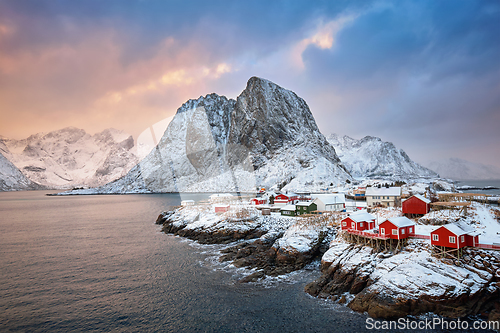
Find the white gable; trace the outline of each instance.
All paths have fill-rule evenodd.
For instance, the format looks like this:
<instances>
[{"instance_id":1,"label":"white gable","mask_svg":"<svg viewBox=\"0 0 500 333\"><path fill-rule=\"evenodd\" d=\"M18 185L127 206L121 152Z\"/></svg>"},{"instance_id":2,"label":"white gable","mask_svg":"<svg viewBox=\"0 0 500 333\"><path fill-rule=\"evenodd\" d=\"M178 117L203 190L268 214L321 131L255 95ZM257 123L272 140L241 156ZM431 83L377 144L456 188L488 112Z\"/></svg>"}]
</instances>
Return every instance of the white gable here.
<instances>
[{"instance_id":1,"label":"white gable","mask_svg":"<svg viewBox=\"0 0 500 333\"><path fill-rule=\"evenodd\" d=\"M343 194L311 194L311 198L321 200L322 203L326 205L339 204L343 204L346 202L345 199L345 195Z\"/></svg>"}]
</instances>

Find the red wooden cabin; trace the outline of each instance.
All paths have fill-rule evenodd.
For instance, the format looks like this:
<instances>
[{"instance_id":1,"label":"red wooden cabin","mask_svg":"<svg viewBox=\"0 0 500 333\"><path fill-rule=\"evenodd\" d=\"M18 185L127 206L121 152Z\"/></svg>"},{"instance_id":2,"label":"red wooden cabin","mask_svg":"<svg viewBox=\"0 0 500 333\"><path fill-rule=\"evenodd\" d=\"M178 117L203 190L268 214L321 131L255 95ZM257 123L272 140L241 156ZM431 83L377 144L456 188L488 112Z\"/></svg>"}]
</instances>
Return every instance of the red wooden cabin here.
<instances>
[{"instance_id":1,"label":"red wooden cabin","mask_svg":"<svg viewBox=\"0 0 500 333\"><path fill-rule=\"evenodd\" d=\"M397 217L388 219L383 222L379 225L379 234L383 236L387 236L393 239L404 239L415 235L415 223L406 217Z\"/></svg>"},{"instance_id":2,"label":"red wooden cabin","mask_svg":"<svg viewBox=\"0 0 500 333\"><path fill-rule=\"evenodd\" d=\"M274 202L275 205L282 205L295 204L298 200L298 195L294 194L280 194L275 197Z\"/></svg>"},{"instance_id":3,"label":"red wooden cabin","mask_svg":"<svg viewBox=\"0 0 500 333\"><path fill-rule=\"evenodd\" d=\"M413 196L402 202L402 210L403 214L408 215L423 215L427 214L430 210L430 200L418 194Z\"/></svg>"},{"instance_id":4,"label":"red wooden cabin","mask_svg":"<svg viewBox=\"0 0 500 333\"><path fill-rule=\"evenodd\" d=\"M341 230L357 230L359 231L368 230L375 228L375 217L365 211L361 211L352 213L346 218L341 221Z\"/></svg>"},{"instance_id":5,"label":"red wooden cabin","mask_svg":"<svg viewBox=\"0 0 500 333\"><path fill-rule=\"evenodd\" d=\"M431 243L432 245L458 249L466 246L475 247L479 242L479 236L472 227L459 223L452 223L450 224L444 225L435 230L431 232Z\"/></svg>"},{"instance_id":6,"label":"red wooden cabin","mask_svg":"<svg viewBox=\"0 0 500 333\"><path fill-rule=\"evenodd\" d=\"M214 208L215 213L223 213L228 211L230 207L229 205L215 205Z\"/></svg>"},{"instance_id":7,"label":"red wooden cabin","mask_svg":"<svg viewBox=\"0 0 500 333\"><path fill-rule=\"evenodd\" d=\"M265 198L254 198L250 200L250 204L253 205L260 205L267 204L267 199Z\"/></svg>"}]
</instances>

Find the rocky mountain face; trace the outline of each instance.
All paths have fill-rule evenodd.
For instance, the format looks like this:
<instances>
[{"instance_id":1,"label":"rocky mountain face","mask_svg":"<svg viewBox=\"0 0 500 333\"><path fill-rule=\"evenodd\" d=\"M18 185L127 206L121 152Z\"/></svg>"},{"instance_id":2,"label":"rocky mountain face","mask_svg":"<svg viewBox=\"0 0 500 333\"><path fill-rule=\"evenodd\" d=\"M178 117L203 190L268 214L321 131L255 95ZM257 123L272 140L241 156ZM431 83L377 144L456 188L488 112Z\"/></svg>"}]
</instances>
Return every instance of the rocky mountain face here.
<instances>
[{"instance_id":1,"label":"rocky mountain face","mask_svg":"<svg viewBox=\"0 0 500 333\"><path fill-rule=\"evenodd\" d=\"M376 137L367 136L359 140L354 139L348 136L341 137L335 134L331 134L328 140L335 149L339 157L353 177L372 178L387 177L397 179L406 179L424 177L438 177L437 173L422 166L411 160L407 154L401 149L397 149L392 142L385 142Z\"/></svg>"},{"instance_id":2,"label":"rocky mountain face","mask_svg":"<svg viewBox=\"0 0 500 333\"><path fill-rule=\"evenodd\" d=\"M42 189L43 187L38 184L34 183L30 180L14 165L6 158L2 155L3 147L0 143L0 191L8 191L27 190L31 190Z\"/></svg>"},{"instance_id":3,"label":"rocky mountain face","mask_svg":"<svg viewBox=\"0 0 500 333\"><path fill-rule=\"evenodd\" d=\"M70 127L44 134L40 133L23 140L14 140L0 137L0 146L4 155L26 176L31 180L50 188L68 188L82 186L100 186L125 175L138 161L135 150L133 137L123 132L113 129L107 129L92 136L81 129Z\"/></svg>"},{"instance_id":4,"label":"rocky mountain face","mask_svg":"<svg viewBox=\"0 0 500 333\"><path fill-rule=\"evenodd\" d=\"M246 89L234 100L214 94L188 101L179 108L156 148L125 176L116 181L97 189L84 192L95 193L180 192L255 191L256 185L287 190L316 189L341 182L351 178L337 156L334 149L320 132L306 102L294 93L264 79L253 77L248 81Z\"/></svg>"},{"instance_id":5,"label":"rocky mountain face","mask_svg":"<svg viewBox=\"0 0 500 333\"><path fill-rule=\"evenodd\" d=\"M442 177L457 180L496 180L500 179L500 168L494 166L477 163L472 162L457 158L448 158L450 159L439 161L435 161L428 164L429 168L439 173Z\"/></svg>"}]
</instances>

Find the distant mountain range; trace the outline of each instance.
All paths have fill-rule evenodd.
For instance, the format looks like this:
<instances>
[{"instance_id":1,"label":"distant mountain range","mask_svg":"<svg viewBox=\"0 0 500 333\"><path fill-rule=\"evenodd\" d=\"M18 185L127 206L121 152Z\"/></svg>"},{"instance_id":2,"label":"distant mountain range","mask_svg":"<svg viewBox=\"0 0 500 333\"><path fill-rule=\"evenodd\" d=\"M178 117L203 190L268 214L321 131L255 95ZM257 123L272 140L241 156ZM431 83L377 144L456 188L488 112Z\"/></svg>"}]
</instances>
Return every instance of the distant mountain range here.
<instances>
[{"instance_id":1,"label":"distant mountain range","mask_svg":"<svg viewBox=\"0 0 500 333\"><path fill-rule=\"evenodd\" d=\"M17 178L20 188L34 186L26 184L26 179L50 188L96 187L74 193L119 193L253 191L258 187L289 191L314 191L333 185L342 184L353 177L394 179L403 180L424 177L439 177L436 173L412 161L404 151L396 148L392 143L368 136L360 140L333 134L327 139L321 133L306 102L294 93L262 78L252 77L243 92L234 100L213 93L184 103L178 110L158 144L143 160L139 161L132 135L110 128L92 136L81 129L71 127L45 134L35 134L24 140L14 140L0 137L0 151L6 158L0 166L0 180L10 184ZM7 159L19 169L16 173Z\"/></svg>"},{"instance_id":2,"label":"distant mountain range","mask_svg":"<svg viewBox=\"0 0 500 333\"><path fill-rule=\"evenodd\" d=\"M442 161L433 161L428 164L429 168L439 173L441 177L456 180L500 180L500 168L494 166L477 163L457 158L450 158Z\"/></svg>"},{"instance_id":3,"label":"distant mountain range","mask_svg":"<svg viewBox=\"0 0 500 333\"><path fill-rule=\"evenodd\" d=\"M32 181L50 188L57 188L62 189L83 186L97 186L105 184L124 175L135 165L139 162L134 149L134 141L132 136L121 131L113 129L107 129L92 136L81 129L69 127L45 134L39 133L22 140L17 140L0 137L0 152L28 178Z\"/></svg>"},{"instance_id":4,"label":"distant mountain range","mask_svg":"<svg viewBox=\"0 0 500 333\"><path fill-rule=\"evenodd\" d=\"M353 177L365 178L391 178L404 180L413 178L428 177L438 177L437 173L424 167L413 161L409 157L402 149L397 149L392 142L385 142L377 137L367 136L359 140L354 139L348 136L339 136L335 134L331 134L328 139L330 143L335 149L339 157Z\"/></svg>"}]
</instances>

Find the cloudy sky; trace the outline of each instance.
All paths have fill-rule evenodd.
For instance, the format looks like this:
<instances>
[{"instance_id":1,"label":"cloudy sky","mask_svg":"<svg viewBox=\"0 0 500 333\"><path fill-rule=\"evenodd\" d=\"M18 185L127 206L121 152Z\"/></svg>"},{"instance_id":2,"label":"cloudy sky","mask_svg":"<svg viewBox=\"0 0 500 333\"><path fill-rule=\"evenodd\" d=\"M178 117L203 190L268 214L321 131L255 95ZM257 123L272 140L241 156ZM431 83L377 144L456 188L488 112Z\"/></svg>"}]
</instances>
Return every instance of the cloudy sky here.
<instances>
[{"instance_id":1,"label":"cloudy sky","mask_svg":"<svg viewBox=\"0 0 500 333\"><path fill-rule=\"evenodd\" d=\"M177 108L188 99L214 92L234 98L242 91L251 76L261 76L293 91L306 100L322 132L326 135L333 133L359 138L369 134L393 142L418 162L454 157L500 166L500 2L496 0L363 1L115 1L0 0L0 135L20 139L38 132L45 132L71 126L82 128L92 133L111 127L127 131L136 137L151 125L174 114Z\"/></svg>"}]
</instances>

